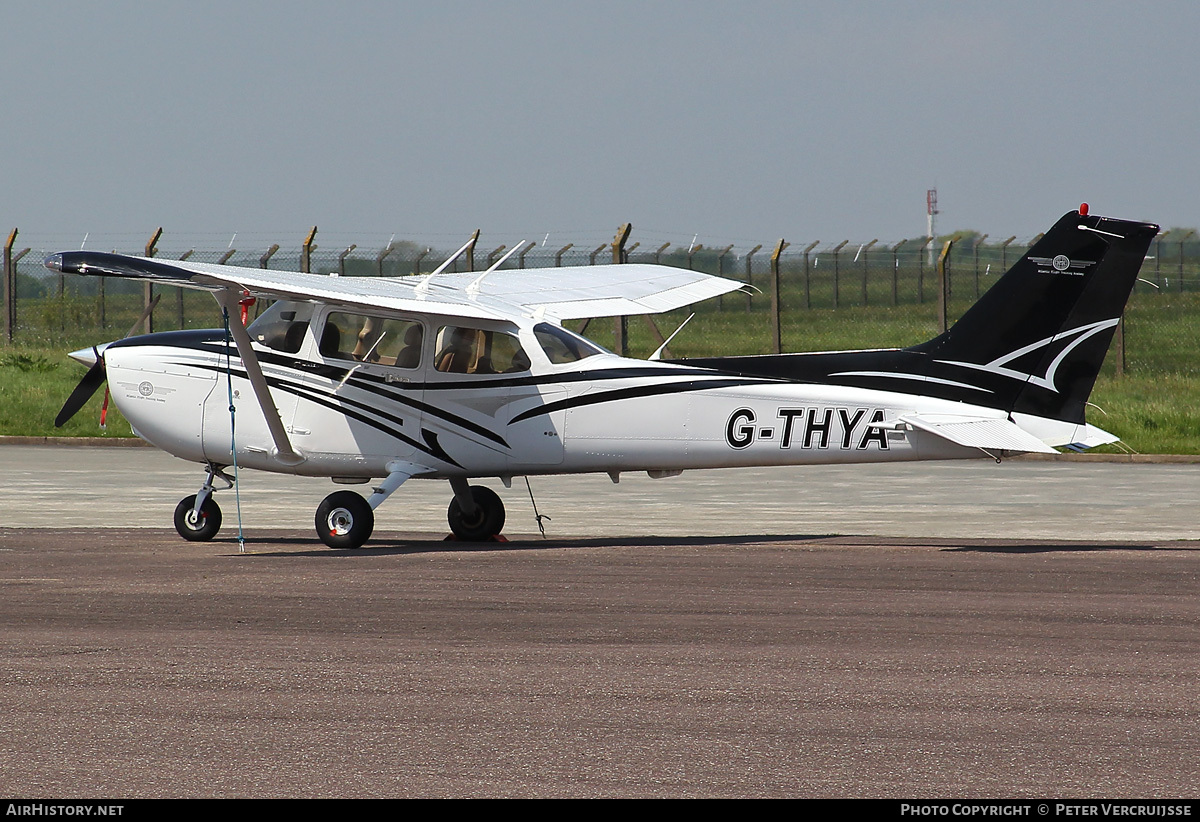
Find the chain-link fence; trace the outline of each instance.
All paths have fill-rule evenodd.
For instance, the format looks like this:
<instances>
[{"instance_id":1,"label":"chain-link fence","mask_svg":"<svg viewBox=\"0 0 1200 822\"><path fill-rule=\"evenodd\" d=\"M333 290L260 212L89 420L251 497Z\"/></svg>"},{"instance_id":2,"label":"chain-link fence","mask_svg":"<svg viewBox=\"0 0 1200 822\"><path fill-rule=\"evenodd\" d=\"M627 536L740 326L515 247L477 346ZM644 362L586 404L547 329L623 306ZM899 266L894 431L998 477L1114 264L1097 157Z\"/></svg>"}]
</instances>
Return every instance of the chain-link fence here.
<instances>
[{"instance_id":1,"label":"chain-link fence","mask_svg":"<svg viewBox=\"0 0 1200 822\"><path fill-rule=\"evenodd\" d=\"M748 248L625 244L626 262L651 262L702 271L746 282L748 288L670 315L627 319L626 349L634 356L647 356L693 312L697 315L669 349L675 357L902 346L915 344L939 333L939 257L946 274L946 319L952 322L1039 238L993 240L987 235L974 234L930 242L926 237L895 242L777 242ZM11 240L6 250L5 297L9 315L5 336L9 345L77 346L123 336L136 328L151 295L157 299L149 324L152 330L211 327L221 323L215 302L207 293L111 279L62 276L41 266L45 254L62 249L23 249ZM1193 232L1174 230L1161 235L1152 245L1106 368L1144 373L1195 373L1200 340L1200 241ZM380 249L361 249L352 245L338 251L271 244L257 251L195 250L180 256L196 261L287 270L309 269L312 273L383 277L428 274L454 252L394 240ZM509 252L504 269L612 263L615 242L573 244L527 243L516 249L475 246L448 267L448 271L485 270ZM572 324L602 345L620 350L623 334L615 319Z\"/></svg>"}]
</instances>

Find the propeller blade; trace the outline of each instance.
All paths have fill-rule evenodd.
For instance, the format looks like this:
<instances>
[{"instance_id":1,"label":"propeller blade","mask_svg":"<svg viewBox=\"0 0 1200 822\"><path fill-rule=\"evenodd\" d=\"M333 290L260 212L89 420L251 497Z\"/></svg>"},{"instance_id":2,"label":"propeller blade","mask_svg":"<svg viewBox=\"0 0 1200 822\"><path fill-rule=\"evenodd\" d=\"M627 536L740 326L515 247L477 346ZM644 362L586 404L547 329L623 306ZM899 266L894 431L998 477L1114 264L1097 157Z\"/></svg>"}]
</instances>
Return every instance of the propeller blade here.
<instances>
[{"instance_id":1,"label":"propeller blade","mask_svg":"<svg viewBox=\"0 0 1200 822\"><path fill-rule=\"evenodd\" d=\"M79 411L106 380L105 366L102 357L97 353L96 363L88 370L67 399L54 421L55 427L61 427Z\"/></svg>"},{"instance_id":2,"label":"propeller blade","mask_svg":"<svg viewBox=\"0 0 1200 822\"><path fill-rule=\"evenodd\" d=\"M55 427L61 427L79 411L106 380L106 374L103 356L97 347L93 346L92 351L95 356L93 363L67 399L54 422ZM155 296L125 336L132 336L156 307L161 298L160 294ZM107 390L105 400L101 413L101 428L106 428L106 421L108 402Z\"/></svg>"}]
</instances>

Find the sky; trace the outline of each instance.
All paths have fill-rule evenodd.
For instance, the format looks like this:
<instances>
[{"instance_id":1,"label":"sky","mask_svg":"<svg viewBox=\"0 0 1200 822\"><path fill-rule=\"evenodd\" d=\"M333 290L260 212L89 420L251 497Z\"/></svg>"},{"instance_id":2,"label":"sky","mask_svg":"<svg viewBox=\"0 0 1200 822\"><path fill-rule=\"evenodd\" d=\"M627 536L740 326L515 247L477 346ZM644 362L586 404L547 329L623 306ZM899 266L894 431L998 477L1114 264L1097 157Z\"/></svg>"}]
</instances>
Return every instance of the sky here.
<instances>
[{"instance_id":1,"label":"sky","mask_svg":"<svg viewBox=\"0 0 1200 822\"><path fill-rule=\"evenodd\" d=\"M938 189L938 233L967 229L1027 239L1085 200L1095 214L1200 228L1200 4L1193 2L865 2L661 0L438 2L174 2L8 2L4 3L0 79L5 111L0 135L0 230L20 229L20 245L138 250L160 225L162 249L299 242L316 225L319 243L381 247L393 237L453 249L479 228L482 243L602 241L631 222L631 241L747 246L777 242L897 240L926 233L926 189Z\"/></svg>"}]
</instances>

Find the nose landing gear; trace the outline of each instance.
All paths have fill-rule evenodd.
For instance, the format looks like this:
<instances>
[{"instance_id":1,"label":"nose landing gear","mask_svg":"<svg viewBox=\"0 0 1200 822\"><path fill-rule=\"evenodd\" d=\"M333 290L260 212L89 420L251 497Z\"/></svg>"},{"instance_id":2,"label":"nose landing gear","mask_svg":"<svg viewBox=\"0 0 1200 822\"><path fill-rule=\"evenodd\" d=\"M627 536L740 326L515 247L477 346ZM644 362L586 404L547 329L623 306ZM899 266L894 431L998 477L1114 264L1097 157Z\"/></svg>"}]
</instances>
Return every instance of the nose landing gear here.
<instances>
[{"instance_id":1,"label":"nose landing gear","mask_svg":"<svg viewBox=\"0 0 1200 822\"><path fill-rule=\"evenodd\" d=\"M233 486L234 482L233 478L223 472L222 467L209 463L207 476L205 482L197 494L186 497L177 504L174 514L174 522L177 532L187 541L210 541L220 529L222 518L220 508L212 497L214 490L214 479L220 478L225 484L221 490L225 490Z\"/></svg>"}]
</instances>

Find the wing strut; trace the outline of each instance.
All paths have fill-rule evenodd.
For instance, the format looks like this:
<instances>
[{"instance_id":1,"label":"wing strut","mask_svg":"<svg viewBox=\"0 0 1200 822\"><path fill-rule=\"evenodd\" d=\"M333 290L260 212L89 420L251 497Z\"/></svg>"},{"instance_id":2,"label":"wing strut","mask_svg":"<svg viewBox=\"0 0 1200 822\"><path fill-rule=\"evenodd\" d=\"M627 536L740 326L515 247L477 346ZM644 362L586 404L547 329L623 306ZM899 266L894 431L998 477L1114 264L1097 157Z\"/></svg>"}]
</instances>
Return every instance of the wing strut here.
<instances>
[{"instance_id":1,"label":"wing strut","mask_svg":"<svg viewBox=\"0 0 1200 822\"><path fill-rule=\"evenodd\" d=\"M414 287L414 291L419 294L424 294L428 293L432 279L440 274L447 268L465 251L476 241L474 237L446 260Z\"/></svg>"},{"instance_id":2,"label":"wing strut","mask_svg":"<svg viewBox=\"0 0 1200 822\"><path fill-rule=\"evenodd\" d=\"M275 459L286 465L300 465L306 458L294 450L272 397L258 359L252 347L251 339L245 328L238 320L240 293L226 287L214 294L231 318L229 328L271 435L276 447Z\"/></svg>"}]
</instances>

